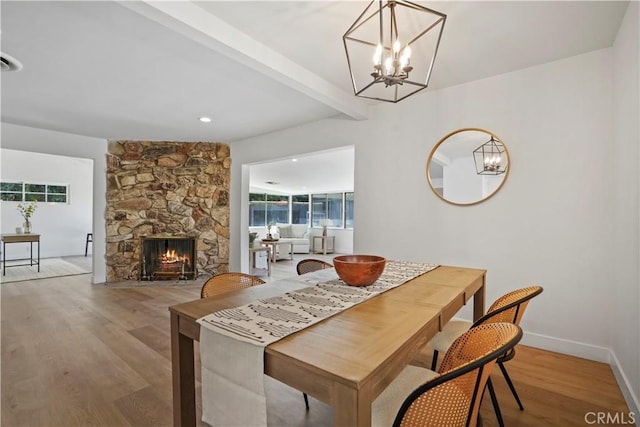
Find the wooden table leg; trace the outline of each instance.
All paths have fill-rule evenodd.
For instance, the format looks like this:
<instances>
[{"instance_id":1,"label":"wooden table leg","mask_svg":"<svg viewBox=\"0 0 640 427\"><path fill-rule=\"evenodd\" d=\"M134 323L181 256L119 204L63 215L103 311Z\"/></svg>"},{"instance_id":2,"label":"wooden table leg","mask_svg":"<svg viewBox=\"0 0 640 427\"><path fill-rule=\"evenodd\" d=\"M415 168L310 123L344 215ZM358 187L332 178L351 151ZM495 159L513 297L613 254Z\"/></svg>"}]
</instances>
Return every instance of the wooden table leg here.
<instances>
[{"instance_id":1,"label":"wooden table leg","mask_svg":"<svg viewBox=\"0 0 640 427\"><path fill-rule=\"evenodd\" d=\"M484 315L485 299L486 279L483 275L483 284L481 288L474 294L474 300L473 315L474 321L477 320Z\"/></svg>"},{"instance_id":2,"label":"wooden table leg","mask_svg":"<svg viewBox=\"0 0 640 427\"><path fill-rule=\"evenodd\" d=\"M334 386L334 426L339 427L371 427L371 406L372 402L370 390L366 387L359 390L347 387L343 384L337 382Z\"/></svg>"},{"instance_id":3,"label":"wooden table leg","mask_svg":"<svg viewBox=\"0 0 640 427\"><path fill-rule=\"evenodd\" d=\"M194 355L194 350L193 339L179 333L179 318L177 314L171 312L171 337L173 404L174 426L196 426L195 380Z\"/></svg>"}]
</instances>

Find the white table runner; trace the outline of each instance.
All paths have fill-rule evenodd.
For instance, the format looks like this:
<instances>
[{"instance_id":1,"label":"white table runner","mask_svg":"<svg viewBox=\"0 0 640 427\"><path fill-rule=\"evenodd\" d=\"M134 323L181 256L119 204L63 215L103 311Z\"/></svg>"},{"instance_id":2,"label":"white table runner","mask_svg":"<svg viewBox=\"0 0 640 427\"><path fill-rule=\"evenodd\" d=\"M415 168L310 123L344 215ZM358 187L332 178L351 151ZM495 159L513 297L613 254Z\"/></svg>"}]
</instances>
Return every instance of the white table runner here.
<instances>
[{"instance_id":1,"label":"white table runner","mask_svg":"<svg viewBox=\"0 0 640 427\"><path fill-rule=\"evenodd\" d=\"M374 284L364 287L350 287L338 278L334 269L321 270L281 281L288 282L292 290L282 295L253 302L239 307L222 310L198 319L201 326L200 345L202 368L202 393L203 421L214 426L266 426L266 399L264 391L264 349L267 345L402 284L437 267L432 264L396 261L387 261L384 272Z\"/></svg>"}]
</instances>

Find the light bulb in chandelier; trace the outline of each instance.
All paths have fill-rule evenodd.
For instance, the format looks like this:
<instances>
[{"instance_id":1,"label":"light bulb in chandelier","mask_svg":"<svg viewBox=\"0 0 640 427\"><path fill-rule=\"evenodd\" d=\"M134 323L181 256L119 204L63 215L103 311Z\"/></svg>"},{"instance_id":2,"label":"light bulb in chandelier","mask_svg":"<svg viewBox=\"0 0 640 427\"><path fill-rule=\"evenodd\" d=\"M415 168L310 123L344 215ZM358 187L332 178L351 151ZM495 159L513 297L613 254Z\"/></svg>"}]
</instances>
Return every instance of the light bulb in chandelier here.
<instances>
[{"instance_id":1,"label":"light bulb in chandelier","mask_svg":"<svg viewBox=\"0 0 640 427\"><path fill-rule=\"evenodd\" d=\"M386 58L385 63L385 74L389 75L393 75L394 69L393 64L393 60L390 56Z\"/></svg>"},{"instance_id":2,"label":"light bulb in chandelier","mask_svg":"<svg viewBox=\"0 0 640 427\"><path fill-rule=\"evenodd\" d=\"M373 58L374 68L376 65L380 65L382 62L382 45L380 44L378 44L374 53Z\"/></svg>"},{"instance_id":3,"label":"light bulb in chandelier","mask_svg":"<svg viewBox=\"0 0 640 427\"><path fill-rule=\"evenodd\" d=\"M402 53L401 59L400 61L402 70L408 75L409 72L413 70L413 68L410 64L411 48L407 45L404 49Z\"/></svg>"},{"instance_id":4,"label":"light bulb in chandelier","mask_svg":"<svg viewBox=\"0 0 640 427\"><path fill-rule=\"evenodd\" d=\"M394 56L396 56L400 50L400 47L401 45L398 39L397 38L393 44L393 52Z\"/></svg>"}]
</instances>

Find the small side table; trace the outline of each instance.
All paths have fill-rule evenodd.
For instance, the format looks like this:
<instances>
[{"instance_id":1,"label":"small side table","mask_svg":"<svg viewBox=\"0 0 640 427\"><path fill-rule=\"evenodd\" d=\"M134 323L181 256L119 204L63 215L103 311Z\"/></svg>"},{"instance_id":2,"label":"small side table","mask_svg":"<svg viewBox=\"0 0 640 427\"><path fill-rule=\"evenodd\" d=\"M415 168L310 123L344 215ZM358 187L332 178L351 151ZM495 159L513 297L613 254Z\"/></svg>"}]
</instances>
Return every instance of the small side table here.
<instances>
[{"instance_id":1,"label":"small side table","mask_svg":"<svg viewBox=\"0 0 640 427\"><path fill-rule=\"evenodd\" d=\"M263 246L271 248L271 262L275 263L279 258L277 257L278 251L278 246L289 246L289 255L290 253L289 259L293 261L293 244L291 241L283 240L261 240L260 242Z\"/></svg>"},{"instance_id":2,"label":"small side table","mask_svg":"<svg viewBox=\"0 0 640 427\"><path fill-rule=\"evenodd\" d=\"M323 236L313 236L312 251L314 253L322 253L325 255L328 253L334 253L335 249L335 236ZM316 250L316 240L321 240L321 246L320 250ZM330 241L330 248L328 244Z\"/></svg>"},{"instance_id":3,"label":"small side table","mask_svg":"<svg viewBox=\"0 0 640 427\"><path fill-rule=\"evenodd\" d=\"M265 269L256 267L256 263L257 253L262 252L266 252L266 260L267 266L266 270L269 277L271 274L271 248L267 246L262 246L260 247L252 247L249 249L250 259L250 270L252 275L255 275L257 273L264 272Z\"/></svg>"},{"instance_id":4,"label":"small side table","mask_svg":"<svg viewBox=\"0 0 640 427\"><path fill-rule=\"evenodd\" d=\"M25 266L27 265L31 266L36 265L40 273L40 234L24 233L26 234L5 234L1 235L2 245L2 252L3 276L5 275L7 267ZM9 266L6 265L6 243L30 243L30 258L28 264L17 264ZM35 241L38 245L37 252L37 261L34 261L33 254L33 244Z\"/></svg>"}]
</instances>

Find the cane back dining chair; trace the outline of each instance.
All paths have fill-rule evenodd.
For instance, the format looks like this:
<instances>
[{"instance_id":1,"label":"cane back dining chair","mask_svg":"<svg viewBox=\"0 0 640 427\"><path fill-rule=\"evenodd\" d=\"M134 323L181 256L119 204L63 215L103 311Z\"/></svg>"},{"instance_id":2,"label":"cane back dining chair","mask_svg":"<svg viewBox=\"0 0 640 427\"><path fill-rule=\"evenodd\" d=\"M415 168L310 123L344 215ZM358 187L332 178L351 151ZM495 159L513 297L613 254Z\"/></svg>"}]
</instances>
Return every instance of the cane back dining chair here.
<instances>
[{"instance_id":1,"label":"cane back dining chair","mask_svg":"<svg viewBox=\"0 0 640 427\"><path fill-rule=\"evenodd\" d=\"M333 265L324 261L311 258L307 258L309 259L304 259L299 262L296 267L297 274L300 275L326 268L333 268Z\"/></svg>"},{"instance_id":2,"label":"cane back dining chair","mask_svg":"<svg viewBox=\"0 0 640 427\"><path fill-rule=\"evenodd\" d=\"M316 259L309 258L300 261L296 266L296 270L298 275L302 275L311 272L327 268L333 268L333 265L324 261ZM306 409L309 410L309 405L307 393L303 393L305 404Z\"/></svg>"},{"instance_id":3,"label":"cane back dining chair","mask_svg":"<svg viewBox=\"0 0 640 427\"><path fill-rule=\"evenodd\" d=\"M408 365L374 401L372 407L372 426L435 427L453 427L468 426L475 427L478 423L481 398L490 373L498 357L513 348L522 337L522 331L519 326L509 322L483 324L470 329L457 338L446 353L438 372L415 366Z\"/></svg>"},{"instance_id":4,"label":"cane back dining chair","mask_svg":"<svg viewBox=\"0 0 640 427\"><path fill-rule=\"evenodd\" d=\"M201 292L201 298L206 298L223 293L265 283L262 279L248 274L235 272L229 272L216 275L207 280L202 287Z\"/></svg>"},{"instance_id":5,"label":"cane back dining chair","mask_svg":"<svg viewBox=\"0 0 640 427\"><path fill-rule=\"evenodd\" d=\"M500 297L490 306L485 315L473 323L466 321L453 320L447 323L443 328L421 351L416 360L418 365L423 365L419 362L429 357L426 353L433 349L431 369L435 370L439 353L447 350L453 341L468 329L479 325L497 322L509 322L519 325L525 310L530 300L543 292L543 288L539 286L531 286L512 291ZM497 358L497 363L520 409L525 410L504 364L515 356L515 347ZM504 425L494 389L490 379L487 386L500 427Z\"/></svg>"}]
</instances>

